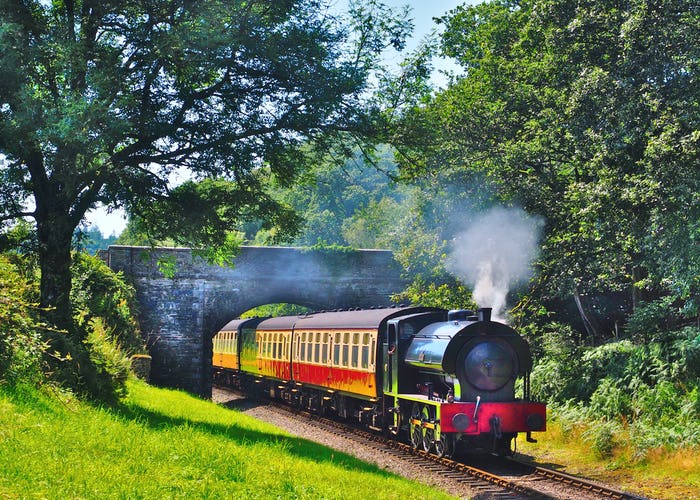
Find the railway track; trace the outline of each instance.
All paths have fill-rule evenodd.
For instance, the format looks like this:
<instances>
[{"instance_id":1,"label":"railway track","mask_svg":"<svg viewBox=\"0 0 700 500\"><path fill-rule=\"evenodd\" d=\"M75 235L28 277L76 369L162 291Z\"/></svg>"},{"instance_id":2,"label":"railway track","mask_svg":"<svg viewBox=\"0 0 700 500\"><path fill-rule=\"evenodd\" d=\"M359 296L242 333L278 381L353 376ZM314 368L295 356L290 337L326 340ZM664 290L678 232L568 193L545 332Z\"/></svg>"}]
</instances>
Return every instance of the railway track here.
<instances>
[{"instance_id":1,"label":"railway track","mask_svg":"<svg viewBox=\"0 0 700 500\"><path fill-rule=\"evenodd\" d=\"M275 401L265 401L266 407L306 423L312 422L315 428L373 449L375 453L386 454L410 462L430 474L440 476L462 484L469 495L482 499L595 499L644 500L643 498L602 485L588 480L543 467L529 464L513 459L481 458L478 464L438 457L421 450L416 450L410 445L386 438L380 434L356 427L347 423L329 419L297 409Z\"/></svg>"}]
</instances>

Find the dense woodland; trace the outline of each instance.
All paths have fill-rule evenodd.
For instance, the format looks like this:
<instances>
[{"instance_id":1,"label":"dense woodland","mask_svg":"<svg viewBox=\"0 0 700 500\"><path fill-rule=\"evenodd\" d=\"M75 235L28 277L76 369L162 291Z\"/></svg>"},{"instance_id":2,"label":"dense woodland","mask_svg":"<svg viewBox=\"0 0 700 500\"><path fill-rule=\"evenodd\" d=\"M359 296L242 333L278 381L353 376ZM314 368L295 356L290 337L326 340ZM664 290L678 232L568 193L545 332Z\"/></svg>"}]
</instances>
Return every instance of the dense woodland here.
<instances>
[{"instance_id":1,"label":"dense woodland","mask_svg":"<svg viewBox=\"0 0 700 500\"><path fill-rule=\"evenodd\" d=\"M390 11L375 1L355 2L347 18L326 15L323 1L222 3L138 2L3 2L0 6L0 70L9 77L0 82L0 208L3 220L0 319L0 381L48 371L56 381L87 395L117 397L123 372L116 343L135 352L143 348L128 308L134 292L86 256L69 251L86 247L90 234L75 233L87 210L99 202L125 208L131 219L118 244L192 244L213 261L226 262L240 243L392 249L412 283L397 300L449 307L494 306L531 341L537 360L533 373L533 394L548 402L562 422L601 422L588 436L595 451L605 457L622 438L634 441L634 457L642 459L651 448L700 447L700 4L690 0L629 1L495 0L453 10L436 21L443 33L406 56L400 71L394 74L381 67L381 51L401 48L412 24L405 12ZM461 69L444 89L430 88L431 57L453 57ZM110 283L105 300L89 299L103 279ZM189 180L173 185L174 172L190 171ZM16 222L30 216L37 224ZM104 380L100 387L85 380Z\"/></svg>"}]
</instances>

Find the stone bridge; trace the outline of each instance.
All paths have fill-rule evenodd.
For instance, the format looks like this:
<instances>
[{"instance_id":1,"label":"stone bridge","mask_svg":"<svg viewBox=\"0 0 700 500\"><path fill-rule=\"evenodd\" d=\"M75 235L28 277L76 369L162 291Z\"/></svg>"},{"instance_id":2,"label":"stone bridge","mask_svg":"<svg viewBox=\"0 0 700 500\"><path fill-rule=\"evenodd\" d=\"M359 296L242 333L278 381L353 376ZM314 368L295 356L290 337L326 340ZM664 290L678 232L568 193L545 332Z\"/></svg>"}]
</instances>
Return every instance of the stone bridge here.
<instances>
[{"instance_id":1,"label":"stone bridge","mask_svg":"<svg viewBox=\"0 0 700 500\"><path fill-rule=\"evenodd\" d=\"M212 336L225 324L247 310L260 305L278 303L293 303L309 307L315 310L390 305L390 295L403 289L406 283L400 276L400 268L394 260L391 252L382 250L363 250L346 252L280 247L242 247L231 268L211 265L185 248L164 248L152 249L145 247L111 246L106 253L107 264L115 271L121 271L136 288L141 328L152 356L151 381L158 385L179 388L207 397L211 396L211 380ZM167 262L173 272L166 278L158 262Z\"/></svg>"}]
</instances>

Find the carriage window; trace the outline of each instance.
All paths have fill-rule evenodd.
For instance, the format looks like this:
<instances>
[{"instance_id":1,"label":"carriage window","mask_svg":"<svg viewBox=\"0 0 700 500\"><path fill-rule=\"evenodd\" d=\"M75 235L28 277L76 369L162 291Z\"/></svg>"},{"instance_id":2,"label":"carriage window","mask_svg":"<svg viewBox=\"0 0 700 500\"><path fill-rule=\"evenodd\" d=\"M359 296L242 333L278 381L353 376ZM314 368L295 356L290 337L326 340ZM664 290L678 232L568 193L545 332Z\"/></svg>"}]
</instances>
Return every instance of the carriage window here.
<instances>
[{"instance_id":1,"label":"carriage window","mask_svg":"<svg viewBox=\"0 0 700 500\"><path fill-rule=\"evenodd\" d=\"M328 361L328 348L330 335L326 332L324 333L323 334L323 339L322 348L321 359L323 363L327 363Z\"/></svg>"},{"instance_id":2,"label":"carriage window","mask_svg":"<svg viewBox=\"0 0 700 500\"><path fill-rule=\"evenodd\" d=\"M352 337L351 360L351 366L355 368L359 367L359 355L360 349L359 345L360 335L359 333L353 333Z\"/></svg>"},{"instance_id":3,"label":"carriage window","mask_svg":"<svg viewBox=\"0 0 700 500\"><path fill-rule=\"evenodd\" d=\"M341 351L341 335L338 331L334 336L333 353L333 365L338 366L340 365L341 361L340 355Z\"/></svg>"},{"instance_id":4,"label":"carriage window","mask_svg":"<svg viewBox=\"0 0 700 500\"><path fill-rule=\"evenodd\" d=\"M341 362L343 366L349 366L350 362L349 357L349 349L350 335L348 331L343 333L342 356L342 360Z\"/></svg>"},{"instance_id":5,"label":"carriage window","mask_svg":"<svg viewBox=\"0 0 700 500\"><path fill-rule=\"evenodd\" d=\"M361 367L365 369L369 367L369 360L370 352L369 348L370 338L370 333L364 333L362 337L362 342Z\"/></svg>"},{"instance_id":6,"label":"carriage window","mask_svg":"<svg viewBox=\"0 0 700 500\"><path fill-rule=\"evenodd\" d=\"M321 335L320 331L315 333L314 354L314 362L319 364L320 360L320 355L321 339Z\"/></svg>"}]
</instances>

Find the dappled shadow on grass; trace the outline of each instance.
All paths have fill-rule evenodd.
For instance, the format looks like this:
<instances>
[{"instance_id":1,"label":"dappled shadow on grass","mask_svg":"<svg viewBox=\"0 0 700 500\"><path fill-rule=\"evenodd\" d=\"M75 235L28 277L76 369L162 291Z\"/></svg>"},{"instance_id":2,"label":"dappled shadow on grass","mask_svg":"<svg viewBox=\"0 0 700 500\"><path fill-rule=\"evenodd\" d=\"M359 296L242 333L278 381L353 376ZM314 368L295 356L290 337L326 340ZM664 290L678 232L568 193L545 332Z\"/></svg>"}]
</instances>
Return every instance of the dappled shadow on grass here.
<instances>
[{"instance_id":1,"label":"dappled shadow on grass","mask_svg":"<svg viewBox=\"0 0 700 500\"><path fill-rule=\"evenodd\" d=\"M375 465L364 462L348 454L331 449L311 441L297 437L274 433L269 433L232 424L228 425L172 416L133 404L121 404L111 408L117 417L127 420L131 420L157 431L171 430L180 427L186 427L200 433L206 434L216 439L231 442L241 446L251 448L251 454L257 453L256 447L277 448L292 456L320 463L327 463L342 467L346 470L376 474L386 477L393 476L390 472L385 471ZM258 405L255 401L236 400L236 405Z\"/></svg>"}]
</instances>

